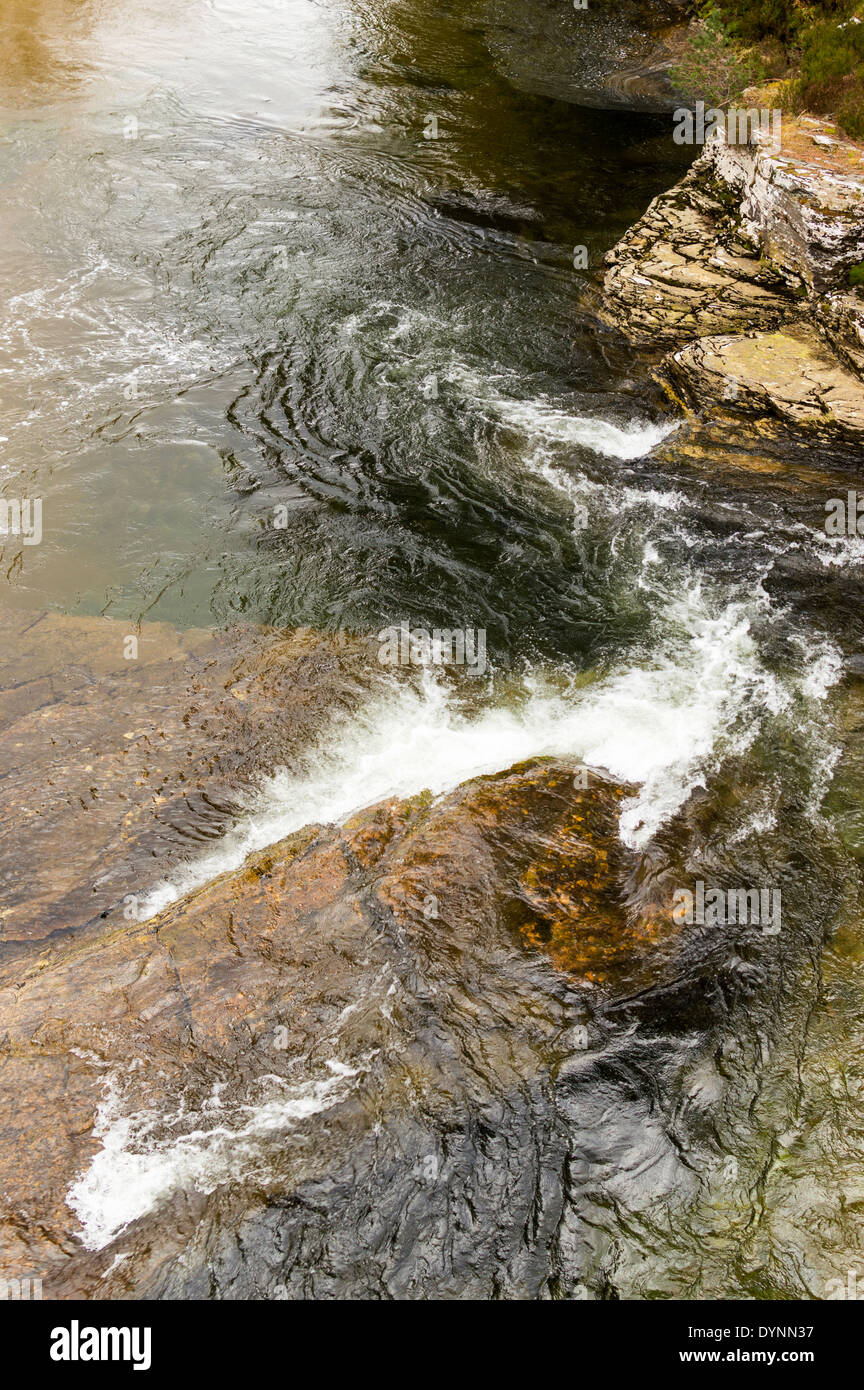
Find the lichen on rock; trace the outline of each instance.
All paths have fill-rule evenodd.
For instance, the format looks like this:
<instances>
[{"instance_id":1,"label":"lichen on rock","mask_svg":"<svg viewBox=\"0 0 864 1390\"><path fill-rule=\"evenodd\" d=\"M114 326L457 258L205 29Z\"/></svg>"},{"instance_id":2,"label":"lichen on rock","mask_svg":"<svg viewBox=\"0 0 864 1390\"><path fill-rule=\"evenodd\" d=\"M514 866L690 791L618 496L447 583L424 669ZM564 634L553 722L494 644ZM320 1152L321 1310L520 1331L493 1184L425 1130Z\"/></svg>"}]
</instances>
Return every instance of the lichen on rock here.
<instances>
[{"instance_id":1,"label":"lichen on rock","mask_svg":"<svg viewBox=\"0 0 864 1390\"><path fill-rule=\"evenodd\" d=\"M714 133L681 183L654 200L643 217L608 254L599 318L634 345L664 355L654 373L673 403L703 421L710 410L714 423L731 424L739 437L802 436L830 448L857 449L864 436L864 302L850 281L864 256L864 172L860 147L820 134L824 122L786 120L778 150L759 140L732 145Z\"/></svg>"},{"instance_id":2,"label":"lichen on rock","mask_svg":"<svg viewBox=\"0 0 864 1390\"><path fill-rule=\"evenodd\" d=\"M729 440L729 430L744 411L748 413L748 430L771 434L779 425L803 437L816 437L820 442L855 445L864 435L864 384L828 348L813 328L805 324L792 324L770 332L700 338L666 356L659 376L671 387L676 399L685 402L694 412L711 406L710 421ZM729 381L735 381L735 401L729 401Z\"/></svg>"}]
</instances>

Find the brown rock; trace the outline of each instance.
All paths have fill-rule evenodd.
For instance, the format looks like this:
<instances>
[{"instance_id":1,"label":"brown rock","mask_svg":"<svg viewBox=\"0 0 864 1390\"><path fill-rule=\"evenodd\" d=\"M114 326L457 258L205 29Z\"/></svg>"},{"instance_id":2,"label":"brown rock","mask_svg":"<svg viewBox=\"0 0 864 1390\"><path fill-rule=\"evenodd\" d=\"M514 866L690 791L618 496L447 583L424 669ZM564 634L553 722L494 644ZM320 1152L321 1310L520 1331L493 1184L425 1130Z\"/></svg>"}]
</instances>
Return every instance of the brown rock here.
<instances>
[{"instance_id":1,"label":"brown rock","mask_svg":"<svg viewBox=\"0 0 864 1390\"><path fill-rule=\"evenodd\" d=\"M816 331L803 325L793 325L773 332L703 338L666 356L656 374L675 400L694 412L710 408L712 424L729 440L728 424L743 421L748 433L769 437L781 431L828 447L845 445L859 448L864 437L864 384L827 347Z\"/></svg>"},{"instance_id":2,"label":"brown rock","mask_svg":"<svg viewBox=\"0 0 864 1390\"><path fill-rule=\"evenodd\" d=\"M780 149L759 142L727 144L721 137L711 137L685 178L653 201L644 215L608 254L601 319L635 343L669 347L703 335L771 328L816 310L820 297L845 287L849 268L864 259L864 178L859 147L833 141L831 150L815 149L796 121L783 117Z\"/></svg>"},{"instance_id":3,"label":"brown rock","mask_svg":"<svg viewBox=\"0 0 864 1390\"><path fill-rule=\"evenodd\" d=\"M617 839L617 815L628 790L595 773L583 791L566 765L541 761L469 783L438 800L383 803L337 829L308 827L142 924L96 924L36 945L8 947L0 963L0 1189L4 1194L0 1274L43 1277L45 1297L141 1295L162 1279L196 1228L208 1192L243 1183L289 1193L297 1183L323 1180L384 1122L457 1092L467 1097L481 1084L496 1097L546 1071L573 1008L563 1002L575 983L608 999L639 988L669 971L676 935L668 913L649 904L636 861ZM83 1253L68 1192L107 1143L112 1157L100 1171L108 1189L77 1208L104 1228L102 1249ZM119 1199L131 1226L121 1235L111 1204ZM472 1028L463 1034L455 1021L468 1011ZM544 989L529 986L539 970Z\"/></svg>"},{"instance_id":4,"label":"brown rock","mask_svg":"<svg viewBox=\"0 0 864 1390\"><path fill-rule=\"evenodd\" d=\"M737 200L728 186L717 178L703 154L680 183L654 200L644 215L606 256L608 268L604 279L601 321L621 332L632 344L660 348L679 345L701 335L773 326L796 313L796 303L779 273L761 258L757 245L743 234L737 214Z\"/></svg>"},{"instance_id":5,"label":"brown rock","mask_svg":"<svg viewBox=\"0 0 864 1390\"><path fill-rule=\"evenodd\" d=\"M166 624L144 624L137 632L137 658L123 657L129 625L119 621L3 611L0 616L4 661L0 699L0 877L3 887L0 941L42 938L53 930L78 926L130 894L140 894L183 857L221 834L236 813L239 799L261 774L287 764L314 738L327 714L353 709L382 675L372 652L360 639L330 638L305 629L287 634L240 628L221 639L204 630L179 635Z\"/></svg>"}]
</instances>

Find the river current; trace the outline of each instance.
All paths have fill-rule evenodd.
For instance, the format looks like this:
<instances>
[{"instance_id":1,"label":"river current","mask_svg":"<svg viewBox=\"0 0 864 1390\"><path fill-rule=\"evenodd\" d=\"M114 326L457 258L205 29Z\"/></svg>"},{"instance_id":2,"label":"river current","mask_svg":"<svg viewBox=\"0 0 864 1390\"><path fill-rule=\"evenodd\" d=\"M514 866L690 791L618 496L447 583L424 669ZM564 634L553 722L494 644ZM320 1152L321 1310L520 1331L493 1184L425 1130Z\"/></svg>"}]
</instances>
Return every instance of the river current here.
<instances>
[{"instance_id":1,"label":"river current","mask_svg":"<svg viewBox=\"0 0 864 1390\"><path fill-rule=\"evenodd\" d=\"M850 724L844 661L861 643L860 544L824 535L824 500L846 482L828 459L773 468L686 451L687 430L637 359L596 329L590 301L603 253L686 168L692 153L673 144L669 117L633 110L599 111L514 84L499 59L507 6L360 0L91 0L78 4L5 5L12 38L0 68L3 323L0 332L0 423L3 495L42 497L44 538L37 547L4 538L3 602L19 607L202 627L252 623L372 634L391 625L484 631L487 663L479 677L452 682L433 667L370 698L350 725L327 727L302 771L261 765L258 791L238 824L179 871L144 885L149 914L306 823L336 821L387 796L441 791L540 754L570 755L639 786L620 814L627 846L647 849L692 796L713 799L704 861L732 882L782 884L784 916L808 946L788 966L816 980L811 945L847 911L863 837L845 732ZM104 1152L70 1198L92 1249L184 1183L210 1188L237 1170L218 1137L176 1150L118 1118L107 1101ZM285 1103L297 1110L350 1086L351 1066L334 1054L330 1073ZM243 1124L267 1134L272 1096ZM721 1272L704 1286L723 1297Z\"/></svg>"}]
</instances>

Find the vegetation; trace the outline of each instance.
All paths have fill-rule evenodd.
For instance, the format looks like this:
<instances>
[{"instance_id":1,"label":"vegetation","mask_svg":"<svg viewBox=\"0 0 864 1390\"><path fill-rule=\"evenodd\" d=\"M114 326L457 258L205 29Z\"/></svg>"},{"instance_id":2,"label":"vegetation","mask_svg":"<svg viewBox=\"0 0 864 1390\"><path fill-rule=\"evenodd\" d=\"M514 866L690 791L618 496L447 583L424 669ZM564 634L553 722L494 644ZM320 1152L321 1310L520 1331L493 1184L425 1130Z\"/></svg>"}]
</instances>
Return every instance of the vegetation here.
<instances>
[{"instance_id":1,"label":"vegetation","mask_svg":"<svg viewBox=\"0 0 864 1390\"><path fill-rule=\"evenodd\" d=\"M741 49L734 41L724 25L719 11L712 7L704 10L691 27L686 51L672 73L673 81L681 91L697 95L711 105L722 105L730 101L745 88L764 77L764 69L755 56Z\"/></svg>"},{"instance_id":2,"label":"vegetation","mask_svg":"<svg viewBox=\"0 0 864 1390\"><path fill-rule=\"evenodd\" d=\"M781 102L791 109L833 116L847 136L864 139L864 4L859 0L814 0L813 4L792 0L711 0L699 8L680 61L671 73L674 81L683 93L720 105L733 101L745 89L767 76L783 77Z\"/></svg>"},{"instance_id":3,"label":"vegetation","mask_svg":"<svg viewBox=\"0 0 864 1390\"><path fill-rule=\"evenodd\" d=\"M800 76L793 85L800 105L817 112L832 112L843 129L853 137L864 138L864 23L856 22L857 17L850 17L844 24L836 19L820 21L801 34Z\"/></svg>"}]
</instances>

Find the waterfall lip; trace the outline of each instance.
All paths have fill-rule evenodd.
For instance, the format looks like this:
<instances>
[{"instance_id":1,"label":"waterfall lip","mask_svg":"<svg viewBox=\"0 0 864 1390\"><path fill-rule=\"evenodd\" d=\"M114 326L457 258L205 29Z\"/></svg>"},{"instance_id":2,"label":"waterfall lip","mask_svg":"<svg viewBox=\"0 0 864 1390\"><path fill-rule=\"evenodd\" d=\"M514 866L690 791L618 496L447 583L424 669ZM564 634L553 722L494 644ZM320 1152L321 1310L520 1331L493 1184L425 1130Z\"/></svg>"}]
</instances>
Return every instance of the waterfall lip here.
<instances>
[{"instance_id":1,"label":"waterfall lip","mask_svg":"<svg viewBox=\"0 0 864 1390\"><path fill-rule=\"evenodd\" d=\"M608 770L615 777L640 789L622 808L619 833L631 848L642 849L728 751L740 753L753 743L765 718L790 712L798 698L820 703L841 674L842 663L833 651L798 674L782 677L764 666L752 627L771 602L765 593L720 603L707 585L693 580L667 596L663 635L652 650L618 666L592 684L560 687L565 673L531 669L524 675L516 706L487 703L470 717L453 705L450 689L431 666L422 669L418 683L400 682L362 709L351 725L323 731L307 772L297 775L278 768L263 781L247 812L207 856L188 862L152 889L141 906L141 920L150 919L189 892L242 865L248 856L309 825L342 823L354 813L388 799L410 797L429 790L436 797L477 776L495 774L531 758L553 756ZM646 544L642 560L645 573L658 570L656 552Z\"/></svg>"}]
</instances>

